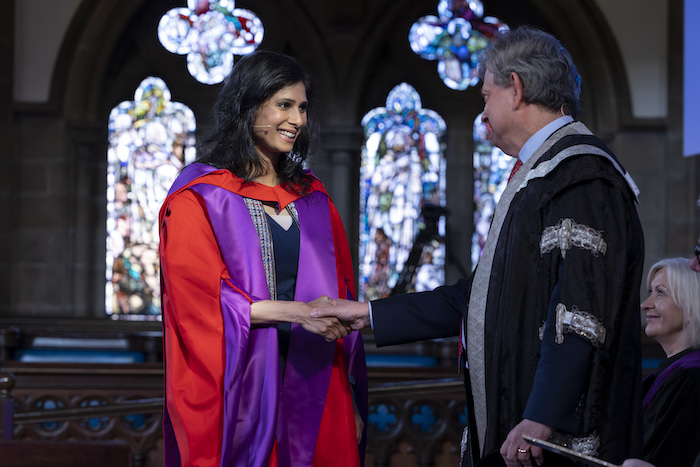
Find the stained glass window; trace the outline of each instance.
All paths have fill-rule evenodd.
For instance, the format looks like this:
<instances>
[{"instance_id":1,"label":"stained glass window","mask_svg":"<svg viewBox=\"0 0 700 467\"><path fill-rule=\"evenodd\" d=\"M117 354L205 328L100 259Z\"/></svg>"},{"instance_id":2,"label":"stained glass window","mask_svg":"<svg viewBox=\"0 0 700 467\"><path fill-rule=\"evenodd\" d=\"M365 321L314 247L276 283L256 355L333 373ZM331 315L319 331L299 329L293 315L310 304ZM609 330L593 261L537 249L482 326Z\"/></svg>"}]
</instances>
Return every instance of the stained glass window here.
<instances>
[{"instance_id":1,"label":"stained glass window","mask_svg":"<svg viewBox=\"0 0 700 467\"><path fill-rule=\"evenodd\" d=\"M234 55L244 55L252 52L262 43L264 32L262 21L250 10L235 8L235 0L187 0L187 8L182 7L169 10L161 19L158 26L158 36L162 45L170 52L187 56L187 65L189 73L196 79L205 84L214 84L222 82L231 72L234 61Z\"/></svg>"},{"instance_id":2,"label":"stained glass window","mask_svg":"<svg viewBox=\"0 0 700 467\"><path fill-rule=\"evenodd\" d=\"M180 169L195 159L195 118L193 112L182 103L172 102L169 89L161 79L149 76L138 86L133 101L125 101L113 108L109 116L107 166L106 312L114 317L122 316L142 319L146 316L156 317L160 315L160 298L158 244L159 238L157 217L160 207Z\"/></svg>"},{"instance_id":3,"label":"stained glass window","mask_svg":"<svg viewBox=\"0 0 700 467\"><path fill-rule=\"evenodd\" d=\"M516 159L507 155L493 145L486 126L481 120L481 113L474 121L473 130L474 152L473 156L474 170L474 230L472 238L472 269L475 268L483 250L495 208L505 188L508 178Z\"/></svg>"},{"instance_id":4,"label":"stained glass window","mask_svg":"<svg viewBox=\"0 0 700 467\"><path fill-rule=\"evenodd\" d=\"M477 68L480 55L487 45L491 37L500 30L509 28L495 17L488 16L484 17L484 8L481 0L440 0L437 7L438 17L430 15L421 18L412 25L409 34L409 42L412 50L426 60L438 60L438 74L447 87L460 91L476 85L479 81Z\"/></svg>"},{"instance_id":5,"label":"stained glass window","mask_svg":"<svg viewBox=\"0 0 700 467\"><path fill-rule=\"evenodd\" d=\"M430 290L444 283L445 250L443 240L445 227L441 209L445 204L445 165L441 140L447 128L443 118L434 111L422 108L420 96L412 86L402 82L387 95L386 107L374 108L361 119L365 135L360 174L361 187L359 265L359 294L362 299L370 300L388 296L398 286L401 292Z\"/></svg>"}]
</instances>

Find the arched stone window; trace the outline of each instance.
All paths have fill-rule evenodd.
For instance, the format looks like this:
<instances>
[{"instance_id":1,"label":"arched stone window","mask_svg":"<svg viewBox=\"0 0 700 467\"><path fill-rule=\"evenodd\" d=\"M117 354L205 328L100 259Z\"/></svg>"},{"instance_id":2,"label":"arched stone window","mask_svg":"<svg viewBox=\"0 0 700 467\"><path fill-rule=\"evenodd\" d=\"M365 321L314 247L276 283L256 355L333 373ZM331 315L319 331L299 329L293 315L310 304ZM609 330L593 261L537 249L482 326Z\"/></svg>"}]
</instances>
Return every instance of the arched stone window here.
<instances>
[{"instance_id":1,"label":"arched stone window","mask_svg":"<svg viewBox=\"0 0 700 467\"><path fill-rule=\"evenodd\" d=\"M412 50L426 60L438 60L438 74L448 88L461 91L479 83L478 70L479 57L491 39L500 30L509 28L496 17L484 16L484 8L481 0L440 0L437 7L438 16L429 15L421 18L411 26L409 37L409 42Z\"/></svg>"},{"instance_id":2,"label":"arched stone window","mask_svg":"<svg viewBox=\"0 0 700 467\"><path fill-rule=\"evenodd\" d=\"M387 95L386 107L374 108L361 119L365 136L360 173L360 199L359 297L369 300L389 296L393 290L400 292L429 290L444 283L445 249L442 239L444 235L444 218L441 210L445 203L445 163L441 139L447 127L442 117L434 111L422 108L420 96L412 86L402 82Z\"/></svg>"},{"instance_id":3,"label":"arched stone window","mask_svg":"<svg viewBox=\"0 0 700 467\"><path fill-rule=\"evenodd\" d=\"M172 102L169 89L161 79L149 76L138 86L133 101L125 101L113 108L109 117L109 141L107 168L106 313L115 317L141 319L160 316L160 289L158 249L158 213L170 187L181 168L195 159L195 118L193 112L182 103Z\"/></svg>"},{"instance_id":4,"label":"arched stone window","mask_svg":"<svg viewBox=\"0 0 700 467\"><path fill-rule=\"evenodd\" d=\"M158 37L162 45L170 52L187 56L187 69L194 78L203 84L214 84L222 82L230 73L233 67L234 55L244 55L252 52L261 44L264 34L262 22L254 13L248 10L236 8L234 0L187 0L188 8L172 8L161 19L158 26Z\"/></svg>"},{"instance_id":5,"label":"arched stone window","mask_svg":"<svg viewBox=\"0 0 700 467\"><path fill-rule=\"evenodd\" d=\"M409 35L409 42L412 50L424 59L438 61L438 73L444 84L449 88L462 91L479 83L478 71L479 57L488 45L491 38L500 31L510 28L495 17L484 16L484 6L480 0L440 0L437 7L438 16L429 15L418 20L411 28ZM480 114L474 122L474 218L471 253L472 270L479 260L489 228L493 212L504 186L503 171L512 166L512 158L506 156L491 143L486 126L480 121Z\"/></svg>"}]
</instances>

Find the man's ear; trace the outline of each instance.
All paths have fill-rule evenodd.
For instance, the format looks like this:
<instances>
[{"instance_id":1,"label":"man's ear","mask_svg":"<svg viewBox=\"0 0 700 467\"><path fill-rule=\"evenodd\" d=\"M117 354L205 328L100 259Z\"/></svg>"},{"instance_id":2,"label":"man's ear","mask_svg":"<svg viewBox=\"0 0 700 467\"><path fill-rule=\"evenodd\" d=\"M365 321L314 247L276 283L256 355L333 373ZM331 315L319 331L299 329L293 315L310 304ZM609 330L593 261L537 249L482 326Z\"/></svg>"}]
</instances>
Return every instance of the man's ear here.
<instances>
[{"instance_id":1,"label":"man's ear","mask_svg":"<svg viewBox=\"0 0 700 467\"><path fill-rule=\"evenodd\" d=\"M511 72L510 77L510 84L512 89L513 97L513 110L515 110L524 103L523 96L523 86L521 81L519 77L515 72Z\"/></svg>"}]
</instances>

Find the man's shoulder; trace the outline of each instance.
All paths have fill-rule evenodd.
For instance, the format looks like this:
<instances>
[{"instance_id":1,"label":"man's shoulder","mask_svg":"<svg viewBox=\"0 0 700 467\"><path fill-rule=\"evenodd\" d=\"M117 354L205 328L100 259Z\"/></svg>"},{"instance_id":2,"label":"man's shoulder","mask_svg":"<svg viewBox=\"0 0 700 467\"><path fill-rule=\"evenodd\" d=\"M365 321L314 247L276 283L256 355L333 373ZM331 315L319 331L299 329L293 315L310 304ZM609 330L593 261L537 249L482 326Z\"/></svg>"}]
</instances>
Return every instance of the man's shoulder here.
<instances>
[{"instance_id":1,"label":"man's shoulder","mask_svg":"<svg viewBox=\"0 0 700 467\"><path fill-rule=\"evenodd\" d=\"M563 161L572 156L593 156L601 157L605 159L617 161L617 158L611 149L599 138L591 133L575 132L569 132L564 134L557 134L553 135L554 139L550 143L549 147L538 159L536 166L551 160L556 162Z\"/></svg>"},{"instance_id":2,"label":"man's shoulder","mask_svg":"<svg viewBox=\"0 0 700 467\"><path fill-rule=\"evenodd\" d=\"M582 124L583 131L574 131L570 130L562 134L555 134L548 149L541 155L533 166L531 178L540 178L555 185L559 185L561 189L588 181L603 180L622 189L635 197L639 194L636 185L613 152L602 140L588 131Z\"/></svg>"},{"instance_id":3,"label":"man's shoulder","mask_svg":"<svg viewBox=\"0 0 700 467\"><path fill-rule=\"evenodd\" d=\"M575 189L584 190L591 187L597 191L602 185L616 188L618 192L631 200L636 199L636 194L630 184L624 172L617 169L613 160L602 157L598 154L582 153L562 159L542 180L550 185L549 191L553 194L557 192L569 189Z\"/></svg>"}]
</instances>

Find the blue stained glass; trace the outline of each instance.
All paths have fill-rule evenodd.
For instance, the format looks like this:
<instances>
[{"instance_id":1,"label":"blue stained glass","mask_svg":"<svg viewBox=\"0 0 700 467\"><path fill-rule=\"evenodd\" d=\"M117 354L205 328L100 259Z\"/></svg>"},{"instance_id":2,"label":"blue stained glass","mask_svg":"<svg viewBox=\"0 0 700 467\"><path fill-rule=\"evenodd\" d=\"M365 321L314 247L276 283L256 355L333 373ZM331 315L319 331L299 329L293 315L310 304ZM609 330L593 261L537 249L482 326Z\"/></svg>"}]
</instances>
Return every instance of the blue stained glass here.
<instances>
[{"instance_id":1,"label":"blue stained glass","mask_svg":"<svg viewBox=\"0 0 700 467\"><path fill-rule=\"evenodd\" d=\"M438 60L438 74L448 88L462 91L479 83L478 70L479 56L488 45L490 38L500 30L507 30L508 26L494 17L483 17L484 11L482 2L478 0L441 0L437 6L439 17L431 15L425 16L412 25L409 34L409 42L412 50L426 60Z\"/></svg>"},{"instance_id":2,"label":"blue stained glass","mask_svg":"<svg viewBox=\"0 0 700 467\"><path fill-rule=\"evenodd\" d=\"M435 433L440 421L437 416L431 405L426 403L414 406L411 411L410 421L418 431L426 433Z\"/></svg>"},{"instance_id":3,"label":"blue stained glass","mask_svg":"<svg viewBox=\"0 0 700 467\"><path fill-rule=\"evenodd\" d=\"M105 429L109 425L110 419L109 417L102 417L98 418L93 418L86 420L82 421L81 424L86 430L93 432L97 432ZM92 407L106 405L106 401L99 399L86 399L81 401L79 405L81 407Z\"/></svg>"},{"instance_id":4,"label":"blue stained glass","mask_svg":"<svg viewBox=\"0 0 700 467\"><path fill-rule=\"evenodd\" d=\"M413 248L418 233L425 224L424 207L445 205L445 166L441 139L447 127L442 117L434 111L422 108L420 96L412 86L402 82L388 94L385 107L374 108L361 119L366 137L362 152L360 198L359 297L369 300L388 296L396 284ZM432 237L423 247L410 284L410 291L430 290L444 283L445 248L439 237L444 235L444 217L438 223L438 235Z\"/></svg>"},{"instance_id":5,"label":"blue stained glass","mask_svg":"<svg viewBox=\"0 0 700 467\"><path fill-rule=\"evenodd\" d=\"M507 155L493 145L487 126L481 120L481 113L474 121L473 131L474 151L473 155L474 175L474 232L472 238L472 269L475 268L483 250L495 208L506 186L508 178L516 159Z\"/></svg>"},{"instance_id":6,"label":"blue stained glass","mask_svg":"<svg viewBox=\"0 0 700 467\"><path fill-rule=\"evenodd\" d=\"M235 8L234 0L188 0L188 8L175 8L168 11L161 19L158 26L158 36L162 45L170 52L187 56L187 65L189 73L200 82L207 84L221 83L231 72L234 61L234 55L243 55L253 52L261 44L264 34L264 29L261 21L254 13L248 10Z\"/></svg>"},{"instance_id":7,"label":"blue stained glass","mask_svg":"<svg viewBox=\"0 0 700 467\"><path fill-rule=\"evenodd\" d=\"M43 396L34 403L34 408L43 411L49 411L55 409L61 409L66 408L62 400L50 398L53 396ZM56 433L63 428L67 421L56 420L56 421L47 422L35 425L39 430L52 433Z\"/></svg>"},{"instance_id":8,"label":"blue stained glass","mask_svg":"<svg viewBox=\"0 0 700 467\"><path fill-rule=\"evenodd\" d=\"M113 108L109 117L107 167L106 312L112 316L155 317L160 316L160 296L158 246L159 237L157 220L160 207L180 169L195 159L195 134L196 122L193 112L184 104L171 101L170 91L161 79L149 76L140 84L135 93L134 101L125 101Z\"/></svg>"},{"instance_id":9,"label":"blue stained glass","mask_svg":"<svg viewBox=\"0 0 700 467\"><path fill-rule=\"evenodd\" d=\"M395 428L398 423L397 408L393 403L381 403L379 404L372 404L368 411L368 416L369 428L381 433L389 432Z\"/></svg>"}]
</instances>

